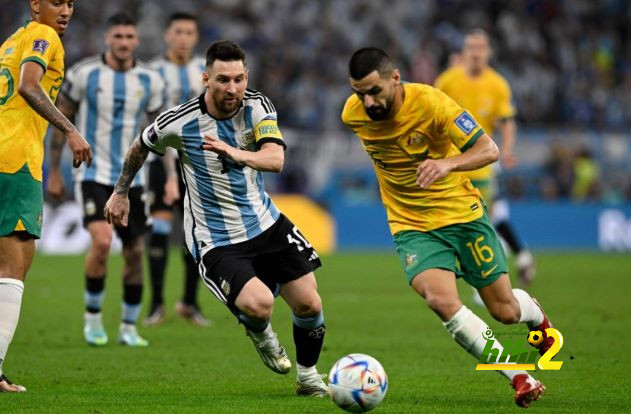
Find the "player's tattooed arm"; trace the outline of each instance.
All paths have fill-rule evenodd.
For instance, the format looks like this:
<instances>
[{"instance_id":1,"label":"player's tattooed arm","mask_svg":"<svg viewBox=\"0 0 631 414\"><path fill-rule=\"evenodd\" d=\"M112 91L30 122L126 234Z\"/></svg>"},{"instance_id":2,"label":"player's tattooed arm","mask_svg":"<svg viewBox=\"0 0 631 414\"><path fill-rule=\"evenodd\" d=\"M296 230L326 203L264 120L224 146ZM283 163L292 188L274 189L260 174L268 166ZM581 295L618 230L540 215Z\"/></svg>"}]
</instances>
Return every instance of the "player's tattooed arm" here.
<instances>
[{"instance_id":1,"label":"player's tattooed arm","mask_svg":"<svg viewBox=\"0 0 631 414\"><path fill-rule=\"evenodd\" d=\"M149 151L147 147L142 144L140 135L134 142L127 153L122 167L122 171L114 190L114 194L127 196L130 187L137 173L147 158Z\"/></svg>"},{"instance_id":2,"label":"player's tattooed arm","mask_svg":"<svg viewBox=\"0 0 631 414\"><path fill-rule=\"evenodd\" d=\"M73 166L78 167L84 160L90 166L92 159L92 153L89 145L66 116L56 107L41 86L40 81L45 72L43 67L38 63L28 61L21 66L20 80L18 88L18 92L29 105L32 108L41 116L63 132L66 136L73 155Z\"/></svg>"},{"instance_id":3,"label":"player's tattooed arm","mask_svg":"<svg viewBox=\"0 0 631 414\"><path fill-rule=\"evenodd\" d=\"M40 84L40 80L44 73L44 71L40 64L33 62L27 62L22 65L18 92L24 99L37 113L56 127L66 134L70 132L76 128L53 103Z\"/></svg>"}]
</instances>

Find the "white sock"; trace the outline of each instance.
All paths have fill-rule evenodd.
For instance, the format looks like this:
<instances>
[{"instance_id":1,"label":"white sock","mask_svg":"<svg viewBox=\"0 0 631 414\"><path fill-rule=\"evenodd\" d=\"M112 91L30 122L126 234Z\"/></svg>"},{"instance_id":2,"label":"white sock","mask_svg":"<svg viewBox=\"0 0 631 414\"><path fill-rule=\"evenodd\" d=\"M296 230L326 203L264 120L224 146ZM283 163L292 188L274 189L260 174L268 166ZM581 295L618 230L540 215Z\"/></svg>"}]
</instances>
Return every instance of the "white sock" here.
<instances>
[{"instance_id":1,"label":"white sock","mask_svg":"<svg viewBox=\"0 0 631 414\"><path fill-rule=\"evenodd\" d=\"M541 310L533 300L531 296L525 291L521 289L513 289L513 294L518 301L521 313L519 323L526 323L528 327L532 329L542 323L544 318L543 312Z\"/></svg>"},{"instance_id":2,"label":"white sock","mask_svg":"<svg viewBox=\"0 0 631 414\"><path fill-rule=\"evenodd\" d=\"M262 332L258 333L251 332L252 337L253 337L258 341L262 341L274 335L274 332L272 328L271 323L268 323L267 327Z\"/></svg>"},{"instance_id":3,"label":"white sock","mask_svg":"<svg viewBox=\"0 0 631 414\"><path fill-rule=\"evenodd\" d=\"M534 258L531 252L527 249L523 249L516 257L516 264L519 269L523 269L524 268L532 265L534 260Z\"/></svg>"},{"instance_id":4,"label":"white sock","mask_svg":"<svg viewBox=\"0 0 631 414\"><path fill-rule=\"evenodd\" d=\"M0 375L2 375L2 365L16 329L18 323L24 286L23 282L19 280L10 278L0 278Z\"/></svg>"},{"instance_id":5,"label":"white sock","mask_svg":"<svg viewBox=\"0 0 631 414\"><path fill-rule=\"evenodd\" d=\"M482 335L489 329L487 324L465 306L463 305L449 321L442 323L450 333L457 343L462 346L465 350L477 359L479 359L486 344L486 340ZM520 374L527 374L527 372L522 370L501 370L500 373L512 381L513 377ZM499 350L498 355L501 355L504 349L497 339L493 347Z\"/></svg>"},{"instance_id":6,"label":"white sock","mask_svg":"<svg viewBox=\"0 0 631 414\"><path fill-rule=\"evenodd\" d=\"M303 377L302 378L314 375L318 375L318 373L315 365L310 367L306 367L301 365L297 363L296 365L297 367L297 377L299 378Z\"/></svg>"}]
</instances>

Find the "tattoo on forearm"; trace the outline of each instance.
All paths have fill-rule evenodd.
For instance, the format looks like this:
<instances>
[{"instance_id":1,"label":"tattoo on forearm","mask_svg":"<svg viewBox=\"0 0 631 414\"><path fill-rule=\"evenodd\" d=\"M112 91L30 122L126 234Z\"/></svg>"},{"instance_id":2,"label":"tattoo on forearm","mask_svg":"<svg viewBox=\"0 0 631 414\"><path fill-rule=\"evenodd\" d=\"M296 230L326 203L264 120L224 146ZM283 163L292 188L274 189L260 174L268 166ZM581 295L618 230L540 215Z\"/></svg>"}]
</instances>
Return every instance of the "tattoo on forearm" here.
<instances>
[{"instance_id":1,"label":"tattoo on forearm","mask_svg":"<svg viewBox=\"0 0 631 414\"><path fill-rule=\"evenodd\" d=\"M127 194L136 174L143 164L148 155L148 149L144 146L142 144L139 136L131 146L127 153L122 167L122 171L114 190L115 194Z\"/></svg>"},{"instance_id":2,"label":"tattoo on forearm","mask_svg":"<svg viewBox=\"0 0 631 414\"><path fill-rule=\"evenodd\" d=\"M39 86L28 90L28 91L22 95L27 102L37 113L56 127L65 133L68 133L75 128L72 124L54 105L42 88Z\"/></svg>"}]
</instances>

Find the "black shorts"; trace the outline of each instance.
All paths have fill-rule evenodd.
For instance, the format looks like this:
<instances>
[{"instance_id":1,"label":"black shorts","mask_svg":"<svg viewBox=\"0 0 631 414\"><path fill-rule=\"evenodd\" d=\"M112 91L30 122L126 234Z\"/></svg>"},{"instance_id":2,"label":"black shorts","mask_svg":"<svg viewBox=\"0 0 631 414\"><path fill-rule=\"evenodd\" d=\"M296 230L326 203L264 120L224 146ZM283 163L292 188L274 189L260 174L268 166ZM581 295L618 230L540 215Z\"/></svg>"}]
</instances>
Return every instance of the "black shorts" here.
<instances>
[{"instance_id":1,"label":"black shorts","mask_svg":"<svg viewBox=\"0 0 631 414\"><path fill-rule=\"evenodd\" d=\"M202 278L207 286L216 297L227 305L234 313L236 309L234 303L236 298L243 287L251 278L257 277L267 285L273 293L280 285L295 280L313 271L321 266L319 256L294 224L287 218L282 213L277 222L261 234L253 239L232 245L219 247L211 250L204 255L200 264L200 271Z\"/></svg>"},{"instance_id":2,"label":"black shorts","mask_svg":"<svg viewBox=\"0 0 631 414\"><path fill-rule=\"evenodd\" d=\"M167 178L166 173L162 159L158 158L149 163L148 190L148 200L150 208L150 213L154 213L156 211L173 211L175 205L167 205L163 199L165 194L164 190L164 186ZM176 163L176 170L178 174L178 178L180 194L180 199L178 203L182 203L184 195L186 190L183 181L179 163Z\"/></svg>"},{"instance_id":3,"label":"black shorts","mask_svg":"<svg viewBox=\"0 0 631 414\"><path fill-rule=\"evenodd\" d=\"M83 225L87 228L88 224L94 221L105 221L104 211L105 205L114 190L113 186L104 185L93 181L86 181L79 184L78 189L78 200L82 207L83 215ZM134 187L129 190L130 210L130 214L127 227L114 227L117 234L124 243L131 241L144 234L147 229L147 214L143 191L143 187Z\"/></svg>"}]
</instances>

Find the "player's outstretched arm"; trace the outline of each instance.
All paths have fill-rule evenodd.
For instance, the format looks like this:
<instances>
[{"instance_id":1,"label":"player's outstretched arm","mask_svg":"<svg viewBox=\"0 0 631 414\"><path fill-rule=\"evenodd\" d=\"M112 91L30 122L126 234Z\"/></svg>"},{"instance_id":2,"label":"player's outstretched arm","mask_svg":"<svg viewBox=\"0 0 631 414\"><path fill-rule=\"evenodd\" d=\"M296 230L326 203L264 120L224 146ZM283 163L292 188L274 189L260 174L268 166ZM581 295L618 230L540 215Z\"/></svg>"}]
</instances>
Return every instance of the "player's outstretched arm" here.
<instances>
[{"instance_id":1,"label":"player's outstretched arm","mask_svg":"<svg viewBox=\"0 0 631 414\"><path fill-rule=\"evenodd\" d=\"M105 206L104 212L106 220L111 224L118 226L126 227L128 223L129 207L129 202L128 195L129 189L137 173L147 158L149 151L142 143L140 135L134 142L127 153L122 167L122 171L113 192Z\"/></svg>"},{"instance_id":2,"label":"player's outstretched arm","mask_svg":"<svg viewBox=\"0 0 631 414\"><path fill-rule=\"evenodd\" d=\"M79 133L72 123L68 119L52 102L41 86L40 81L45 71L39 63L29 61L24 63L21 67L20 82L18 88L18 92L31 107L41 116L63 132L68 139L68 143L73 153L73 164L76 168L84 161L90 165L92 160L92 152L88 143Z\"/></svg>"},{"instance_id":3,"label":"player's outstretched arm","mask_svg":"<svg viewBox=\"0 0 631 414\"><path fill-rule=\"evenodd\" d=\"M437 180L444 177L452 171L467 171L479 169L498 160L499 156L499 150L497 146L494 142L488 135L484 134L468 149L464 152L455 156L437 160L429 159L422 162L417 169L417 184L422 188L427 188Z\"/></svg>"},{"instance_id":4,"label":"player's outstretched arm","mask_svg":"<svg viewBox=\"0 0 631 414\"><path fill-rule=\"evenodd\" d=\"M213 136L205 135L204 142L202 148L216 153L221 156L231 159L235 162L240 164L244 164L254 169L261 171L278 173L282 171L284 163L284 148L280 145L276 143L270 142L265 143L261 146L260 150L255 152L243 150L235 148Z\"/></svg>"}]
</instances>

